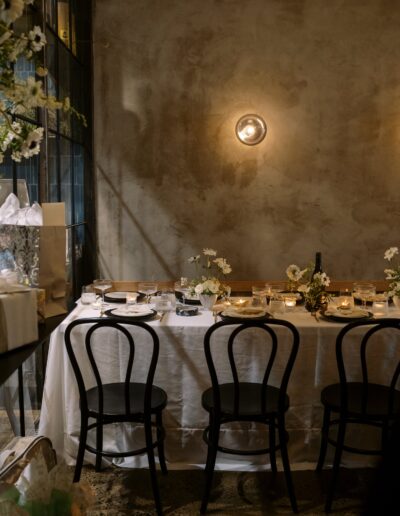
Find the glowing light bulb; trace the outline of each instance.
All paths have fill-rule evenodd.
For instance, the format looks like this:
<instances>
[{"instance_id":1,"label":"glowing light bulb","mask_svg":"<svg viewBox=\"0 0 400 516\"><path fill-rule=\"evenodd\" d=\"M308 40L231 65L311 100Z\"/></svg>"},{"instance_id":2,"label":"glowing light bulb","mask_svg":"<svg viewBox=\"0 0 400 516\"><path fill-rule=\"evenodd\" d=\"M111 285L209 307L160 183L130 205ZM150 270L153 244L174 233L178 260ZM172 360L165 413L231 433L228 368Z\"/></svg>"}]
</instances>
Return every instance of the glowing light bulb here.
<instances>
[{"instance_id":1,"label":"glowing light bulb","mask_svg":"<svg viewBox=\"0 0 400 516\"><path fill-rule=\"evenodd\" d=\"M237 136L241 142L250 145L254 145L261 142L264 138L267 130L266 125L264 121L260 116L256 115L245 115L238 120L236 127L236 132Z\"/></svg>"}]
</instances>

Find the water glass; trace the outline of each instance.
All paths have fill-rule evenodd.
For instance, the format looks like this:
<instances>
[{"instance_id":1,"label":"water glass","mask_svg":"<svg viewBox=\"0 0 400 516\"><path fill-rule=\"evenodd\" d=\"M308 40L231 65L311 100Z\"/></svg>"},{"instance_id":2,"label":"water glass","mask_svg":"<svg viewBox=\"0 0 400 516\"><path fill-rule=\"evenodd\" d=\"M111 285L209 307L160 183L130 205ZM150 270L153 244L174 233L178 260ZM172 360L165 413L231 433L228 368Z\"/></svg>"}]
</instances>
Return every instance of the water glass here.
<instances>
[{"instance_id":1,"label":"water glass","mask_svg":"<svg viewBox=\"0 0 400 516\"><path fill-rule=\"evenodd\" d=\"M384 317L388 315L388 301L386 300L382 300L380 301L374 301L372 304L372 310L374 317Z\"/></svg>"},{"instance_id":2,"label":"water glass","mask_svg":"<svg viewBox=\"0 0 400 516\"><path fill-rule=\"evenodd\" d=\"M93 304L96 300L96 294L93 285L82 286L81 297L81 303L85 305Z\"/></svg>"},{"instance_id":3,"label":"water glass","mask_svg":"<svg viewBox=\"0 0 400 516\"><path fill-rule=\"evenodd\" d=\"M276 300L271 298L269 306L269 310L273 315L278 314L284 314L285 312L285 301L283 300Z\"/></svg>"},{"instance_id":4,"label":"water glass","mask_svg":"<svg viewBox=\"0 0 400 516\"><path fill-rule=\"evenodd\" d=\"M252 306L259 307L266 307L266 293L264 287L260 287L254 286L252 288L252 295L253 297L252 302Z\"/></svg>"},{"instance_id":5,"label":"water glass","mask_svg":"<svg viewBox=\"0 0 400 516\"><path fill-rule=\"evenodd\" d=\"M136 292L126 292L126 303L127 307L135 305L137 301L138 295L138 293Z\"/></svg>"}]
</instances>

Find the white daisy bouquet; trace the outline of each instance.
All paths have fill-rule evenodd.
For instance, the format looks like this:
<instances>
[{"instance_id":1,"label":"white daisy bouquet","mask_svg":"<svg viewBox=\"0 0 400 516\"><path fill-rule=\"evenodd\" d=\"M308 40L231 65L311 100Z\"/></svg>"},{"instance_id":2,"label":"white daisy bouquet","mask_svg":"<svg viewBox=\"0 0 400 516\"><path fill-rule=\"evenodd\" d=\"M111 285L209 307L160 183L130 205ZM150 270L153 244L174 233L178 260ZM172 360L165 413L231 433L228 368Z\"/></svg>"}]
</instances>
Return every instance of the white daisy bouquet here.
<instances>
[{"instance_id":1,"label":"white daisy bouquet","mask_svg":"<svg viewBox=\"0 0 400 516\"><path fill-rule=\"evenodd\" d=\"M14 66L19 57L35 63L36 76L43 77L47 76L47 70L41 64L39 54L47 43L45 35L39 26L35 26L26 33L17 33L10 27L23 13L25 6L32 4L34 0L0 0L0 162L1 164L7 151L11 152L11 159L19 163L23 158L28 159L40 152L40 143L43 137L43 128L34 126L23 120L14 121L14 115L28 116L31 109L42 108L61 109L65 112L73 113L85 124L85 119L71 106L68 96L63 100L59 100L45 93L42 80L36 80L36 77L30 76L26 80L16 77L14 70Z\"/></svg>"},{"instance_id":2,"label":"white daisy bouquet","mask_svg":"<svg viewBox=\"0 0 400 516\"><path fill-rule=\"evenodd\" d=\"M392 268L390 268L383 270L386 275L386 279L390 281L389 288L389 293L388 291L389 296L400 296L400 262ZM391 247L385 251L384 255L384 259L390 262L395 256L399 254L399 250L398 247Z\"/></svg>"},{"instance_id":3,"label":"white daisy bouquet","mask_svg":"<svg viewBox=\"0 0 400 516\"><path fill-rule=\"evenodd\" d=\"M193 256L188 259L189 263L195 264L197 275L198 277L191 281L191 293L194 294L215 295L213 294L221 295L227 292L227 288L223 283L221 279L232 272L232 268L225 258L217 257L217 251L210 248L204 248L202 255Z\"/></svg>"},{"instance_id":4,"label":"white daisy bouquet","mask_svg":"<svg viewBox=\"0 0 400 516\"><path fill-rule=\"evenodd\" d=\"M304 269L300 269L300 267L294 264L292 264L287 267L286 272L288 279L288 289L291 291L296 291L300 285L304 282L311 271L312 270L310 266Z\"/></svg>"},{"instance_id":5,"label":"white daisy bouquet","mask_svg":"<svg viewBox=\"0 0 400 516\"><path fill-rule=\"evenodd\" d=\"M296 290L301 293L304 298L306 309L312 312L315 312L321 308L328 301L329 297L327 294L326 289L330 284L330 279L325 272L316 273L312 275L314 268L314 264L310 264L307 268L302 269L293 263L285 270L289 281L289 288L292 290Z\"/></svg>"}]
</instances>

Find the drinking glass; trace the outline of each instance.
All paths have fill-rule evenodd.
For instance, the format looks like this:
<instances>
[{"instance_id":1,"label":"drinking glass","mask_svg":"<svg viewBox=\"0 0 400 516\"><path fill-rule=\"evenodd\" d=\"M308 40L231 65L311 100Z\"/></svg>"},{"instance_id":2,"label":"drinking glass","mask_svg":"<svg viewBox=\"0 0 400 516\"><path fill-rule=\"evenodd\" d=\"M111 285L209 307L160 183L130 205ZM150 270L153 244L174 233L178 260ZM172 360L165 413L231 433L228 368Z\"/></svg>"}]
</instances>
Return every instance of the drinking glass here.
<instances>
[{"instance_id":1,"label":"drinking glass","mask_svg":"<svg viewBox=\"0 0 400 516\"><path fill-rule=\"evenodd\" d=\"M182 295L182 304L185 304L185 295L190 291L190 287L189 283L188 278L183 277L179 279L181 280L176 281L174 286L175 290L176 291L181 293Z\"/></svg>"},{"instance_id":2,"label":"drinking glass","mask_svg":"<svg viewBox=\"0 0 400 516\"><path fill-rule=\"evenodd\" d=\"M100 315L101 317L104 313L104 309L105 303L104 296L105 292L111 288L112 286L112 280L108 279L97 279L93 282L93 287L94 285L95 289L100 290L102 297L101 311Z\"/></svg>"},{"instance_id":3,"label":"drinking glass","mask_svg":"<svg viewBox=\"0 0 400 516\"><path fill-rule=\"evenodd\" d=\"M81 298L81 302L82 304L87 305L95 302L96 300L96 295L95 290L93 285L82 286Z\"/></svg>"},{"instance_id":4,"label":"drinking glass","mask_svg":"<svg viewBox=\"0 0 400 516\"><path fill-rule=\"evenodd\" d=\"M138 284L138 292L144 294L146 297L146 302L149 303L150 301L151 296L155 294L157 291L158 287L156 283L152 282L142 282Z\"/></svg>"},{"instance_id":5,"label":"drinking glass","mask_svg":"<svg viewBox=\"0 0 400 516\"><path fill-rule=\"evenodd\" d=\"M284 289L281 283L270 283L269 286L270 287L271 299L275 299L279 300L280 298L281 297L277 295L281 293L285 290Z\"/></svg>"},{"instance_id":6,"label":"drinking glass","mask_svg":"<svg viewBox=\"0 0 400 516\"><path fill-rule=\"evenodd\" d=\"M138 294L137 292L126 292L126 304L128 308L136 304L137 300Z\"/></svg>"},{"instance_id":7,"label":"drinking glass","mask_svg":"<svg viewBox=\"0 0 400 516\"><path fill-rule=\"evenodd\" d=\"M252 305L255 306L262 307L266 307L266 292L264 287L254 286L252 288L252 297L253 297L252 301Z\"/></svg>"},{"instance_id":8,"label":"drinking glass","mask_svg":"<svg viewBox=\"0 0 400 516\"><path fill-rule=\"evenodd\" d=\"M368 299L368 297L375 295L376 291L376 287L373 284L369 283L358 283L354 284L353 289L354 293L361 299L362 303L362 308L365 310L367 306L366 304Z\"/></svg>"}]
</instances>

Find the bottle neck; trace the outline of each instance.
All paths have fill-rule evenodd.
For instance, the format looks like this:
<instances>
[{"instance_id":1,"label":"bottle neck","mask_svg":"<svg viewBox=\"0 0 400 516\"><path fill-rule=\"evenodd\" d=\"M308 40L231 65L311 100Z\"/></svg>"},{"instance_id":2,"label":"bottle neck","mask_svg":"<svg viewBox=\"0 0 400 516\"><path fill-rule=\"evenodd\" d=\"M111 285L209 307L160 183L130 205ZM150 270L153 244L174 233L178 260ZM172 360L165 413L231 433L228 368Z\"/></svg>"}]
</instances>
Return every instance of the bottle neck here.
<instances>
[{"instance_id":1,"label":"bottle neck","mask_svg":"<svg viewBox=\"0 0 400 516\"><path fill-rule=\"evenodd\" d=\"M321 252L317 252L316 254L315 261L315 265L314 270L312 276L312 278L315 274L323 272L322 271L322 259Z\"/></svg>"}]
</instances>

